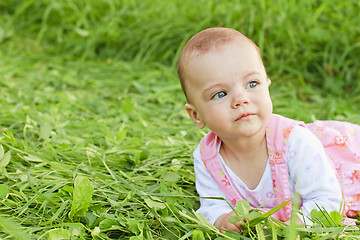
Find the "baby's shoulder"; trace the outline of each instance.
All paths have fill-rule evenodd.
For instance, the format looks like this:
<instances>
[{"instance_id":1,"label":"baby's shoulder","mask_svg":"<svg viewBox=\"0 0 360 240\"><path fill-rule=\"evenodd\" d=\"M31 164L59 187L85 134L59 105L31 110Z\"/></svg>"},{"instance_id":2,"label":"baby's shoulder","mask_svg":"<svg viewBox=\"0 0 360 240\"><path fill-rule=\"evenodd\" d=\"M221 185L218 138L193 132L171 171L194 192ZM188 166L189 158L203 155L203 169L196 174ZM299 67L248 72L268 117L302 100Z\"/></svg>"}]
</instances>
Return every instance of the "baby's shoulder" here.
<instances>
[{"instance_id":1,"label":"baby's shoulder","mask_svg":"<svg viewBox=\"0 0 360 240\"><path fill-rule=\"evenodd\" d=\"M297 125L296 127L295 125L291 132L288 139L288 145L291 146L299 146L303 145L322 146L322 145L319 140L314 134L313 132L308 129L308 128L303 126Z\"/></svg>"}]
</instances>

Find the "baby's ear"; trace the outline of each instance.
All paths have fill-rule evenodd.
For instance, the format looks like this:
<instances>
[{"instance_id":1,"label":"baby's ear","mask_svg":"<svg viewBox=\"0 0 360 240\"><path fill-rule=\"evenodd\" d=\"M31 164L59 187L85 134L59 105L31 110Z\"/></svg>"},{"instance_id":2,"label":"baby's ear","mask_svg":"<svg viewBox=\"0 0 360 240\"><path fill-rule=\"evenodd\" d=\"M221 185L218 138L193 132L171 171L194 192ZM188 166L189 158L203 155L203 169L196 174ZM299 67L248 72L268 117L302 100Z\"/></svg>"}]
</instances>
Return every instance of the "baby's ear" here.
<instances>
[{"instance_id":1,"label":"baby's ear","mask_svg":"<svg viewBox=\"0 0 360 240\"><path fill-rule=\"evenodd\" d=\"M271 84L271 80L269 78L267 79L268 85L269 87Z\"/></svg>"},{"instance_id":2,"label":"baby's ear","mask_svg":"<svg viewBox=\"0 0 360 240\"><path fill-rule=\"evenodd\" d=\"M194 106L188 103L186 105L185 103L185 108L187 111L189 116L194 123L198 128L203 129L206 125L200 118Z\"/></svg>"}]
</instances>

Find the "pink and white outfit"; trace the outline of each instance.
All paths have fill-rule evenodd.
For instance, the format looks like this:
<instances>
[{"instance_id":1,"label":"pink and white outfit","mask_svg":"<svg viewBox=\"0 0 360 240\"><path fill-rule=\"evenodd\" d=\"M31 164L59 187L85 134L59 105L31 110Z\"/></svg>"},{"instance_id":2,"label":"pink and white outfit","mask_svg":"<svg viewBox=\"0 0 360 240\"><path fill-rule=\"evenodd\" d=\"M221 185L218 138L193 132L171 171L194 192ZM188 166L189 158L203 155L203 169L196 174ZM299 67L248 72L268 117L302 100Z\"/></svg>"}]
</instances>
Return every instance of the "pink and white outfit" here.
<instances>
[{"instance_id":1,"label":"pink and white outfit","mask_svg":"<svg viewBox=\"0 0 360 240\"><path fill-rule=\"evenodd\" d=\"M194 165L196 177L196 187L200 197L223 197L234 206L238 200L247 199L253 208L263 205L261 209L265 211L293 198L296 191L301 195L301 209L306 216L310 216L310 211L317 208L316 204L323 207L329 212L338 211L343 207L343 212L348 216L356 216L360 208L360 126L351 123L332 121L317 121L309 125L274 114L266 126L266 135L269 158L266 168L258 185L255 189L249 189L237 175L227 166L219 153L221 141L212 131L203 138L194 153ZM198 210L213 224L220 215L231 211L230 206L224 201L212 199L200 198L201 205ZM287 205L272 216L283 221L289 220L291 207ZM341 206L343 199L345 204Z\"/></svg>"}]
</instances>

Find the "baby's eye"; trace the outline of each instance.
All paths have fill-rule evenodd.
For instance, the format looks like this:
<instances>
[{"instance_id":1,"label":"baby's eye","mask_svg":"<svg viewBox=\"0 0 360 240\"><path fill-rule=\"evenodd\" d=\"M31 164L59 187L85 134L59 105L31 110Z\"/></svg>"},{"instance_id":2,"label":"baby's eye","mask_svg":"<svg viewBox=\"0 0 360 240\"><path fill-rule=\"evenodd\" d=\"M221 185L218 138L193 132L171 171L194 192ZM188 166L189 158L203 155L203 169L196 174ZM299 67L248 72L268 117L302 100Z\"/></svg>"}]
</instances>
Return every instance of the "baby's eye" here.
<instances>
[{"instance_id":1,"label":"baby's eye","mask_svg":"<svg viewBox=\"0 0 360 240\"><path fill-rule=\"evenodd\" d=\"M247 88L254 88L258 85L258 81L252 81L248 83L246 87Z\"/></svg>"},{"instance_id":2,"label":"baby's eye","mask_svg":"<svg viewBox=\"0 0 360 240\"><path fill-rule=\"evenodd\" d=\"M221 92L217 92L217 93L213 95L212 99L219 99L224 97L228 94L224 91L219 91Z\"/></svg>"}]
</instances>

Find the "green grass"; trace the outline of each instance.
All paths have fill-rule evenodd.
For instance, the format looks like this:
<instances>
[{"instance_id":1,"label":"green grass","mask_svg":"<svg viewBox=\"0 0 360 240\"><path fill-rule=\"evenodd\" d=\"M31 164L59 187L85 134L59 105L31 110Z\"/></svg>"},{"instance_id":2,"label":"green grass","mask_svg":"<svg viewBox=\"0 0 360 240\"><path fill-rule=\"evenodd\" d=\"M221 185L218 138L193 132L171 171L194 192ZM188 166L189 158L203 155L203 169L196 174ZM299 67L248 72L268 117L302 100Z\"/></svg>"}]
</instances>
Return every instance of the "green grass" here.
<instances>
[{"instance_id":1,"label":"green grass","mask_svg":"<svg viewBox=\"0 0 360 240\"><path fill-rule=\"evenodd\" d=\"M179 85L175 68L179 51L191 35L206 27L223 26L236 28L250 37L260 46L267 70L272 82L271 91L275 112L307 122L317 119L331 119L344 120L360 124L359 104L360 100L360 63L358 59L360 52L359 5L358 1L271 1L160 1L142 1L68 0L64 1L42 0L5 0L0 3L0 146L0 239L216 239L280 239L298 236L309 239L348 238L360 238L355 227L343 227L319 219L314 227L305 229L292 225L288 226L266 219L246 231L244 236L234 235L222 236L200 216L194 213L199 204L194 184L195 178L192 166L191 153L205 132L197 129L188 118L184 108L185 100Z\"/></svg>"}]
</instances>

